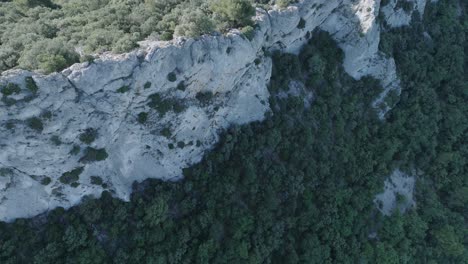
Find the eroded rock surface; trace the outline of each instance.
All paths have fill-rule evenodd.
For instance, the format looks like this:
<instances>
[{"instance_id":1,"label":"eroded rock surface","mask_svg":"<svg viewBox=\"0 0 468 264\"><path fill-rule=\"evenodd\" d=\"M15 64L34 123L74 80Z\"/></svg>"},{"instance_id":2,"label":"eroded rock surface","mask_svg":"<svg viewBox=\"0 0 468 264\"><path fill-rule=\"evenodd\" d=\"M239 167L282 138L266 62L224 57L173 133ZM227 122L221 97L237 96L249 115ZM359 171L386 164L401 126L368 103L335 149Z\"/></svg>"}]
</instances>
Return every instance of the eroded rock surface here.
<instances>
[{"instance_id":1,"label":"eroded rock surface","mask_svg":"<svg viewBox=\"0 0 468 264\"><path fill-rule=\"evenodd\" d=\"M145 41L141 49L122 55L105 54L91 63L76 64L60 73L46 75L20 70L11 70L1 74L0 85L16 84L11 94L4 95L0 103L0 220L7 221L20 217L30 217L59 206L67 208L77 203L86 195L99 196L104 189L125 200L129 198L132 182L151 178L174 180L181 178L182 169L200 161L205 151L210 149L217 142L219 132L231 125L261 120L269 109L267 85L270 79L272 62L263 52L278 49L296 54L309 39L312 31L318 28L330 32L345 52L344 69L356 79L369 74L380 79L386 90L399 88L394 61L379 53L378 48L380 29L376 21L381 1L320 0L300 2L284 10L274 9L267 12L259 9L255 18L258 25L254 38L250 41L235 30L226 36L205 36L195 40L177 39L171 42L157 42Z\"/></svg>"}]
</instances>

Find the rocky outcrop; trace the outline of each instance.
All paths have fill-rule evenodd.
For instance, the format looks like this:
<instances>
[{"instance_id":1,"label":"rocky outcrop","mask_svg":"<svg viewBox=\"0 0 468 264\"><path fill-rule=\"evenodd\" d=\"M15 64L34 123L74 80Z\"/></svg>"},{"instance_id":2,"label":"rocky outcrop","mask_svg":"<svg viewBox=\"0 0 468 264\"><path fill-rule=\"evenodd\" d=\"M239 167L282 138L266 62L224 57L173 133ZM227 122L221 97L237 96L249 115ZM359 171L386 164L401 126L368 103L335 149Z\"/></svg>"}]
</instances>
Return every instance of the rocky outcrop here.
<instances>
[{"instance_id":1,"label":"rocky outcrop","mask_svg":"<svg viewBox=\"0 0 468 264\"><path fill-rule=\"evenodd\" d=\"M377 52L380 29L376 22L376 15L379 11L379 1L322 0L300 2L284 10L274 9L267 12L259 9L255 18L258 24L254 38L250 40L235 30L225 36L205 36L198 39L177 39L171 42L143 42L141 48L133 52L119 55L105 54L91 63L76 64L60 73L46 75L14 69L1 74L0 84L10 85L0 104L0 220L7 221L20 217L29 217L59 206L67 208L77 203L86 195L99 196L104 189L125 200L129 198L132 182L150 178L174 180L181 178L182 169L200 161L205 151L210 149L218 141L218 133L229 126L261 120L269 109L267 85L271 74L271 61L263 52L276 49L297 53L302 45L308 41L313 30L319 28L330 32L345 52L344 68L351 76L358 78L369 74L380 79L385 87L398 87L394 61Z\"/></svg>"}]
</instances>

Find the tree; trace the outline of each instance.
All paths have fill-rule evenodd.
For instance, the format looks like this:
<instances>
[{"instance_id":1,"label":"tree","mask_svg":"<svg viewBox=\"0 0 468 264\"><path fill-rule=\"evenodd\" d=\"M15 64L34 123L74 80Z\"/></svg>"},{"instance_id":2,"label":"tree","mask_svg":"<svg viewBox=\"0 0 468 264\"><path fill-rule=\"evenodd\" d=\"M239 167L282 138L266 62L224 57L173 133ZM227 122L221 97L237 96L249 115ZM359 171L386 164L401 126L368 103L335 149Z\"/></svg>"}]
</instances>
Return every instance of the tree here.
<instances>
[{"instance_id":1,"label":"tree","mask_svg":"<svg viewBox=\"0 0 468 264\"><path fill-rule=\"evenodd\" d=\"M215 27L212 19L207 16L204 12L199 9L195 9L184 14L181 18L178 25L175 28L175 35L178 36L197 37L214 31Z\"/></svg>"}]
</instances>

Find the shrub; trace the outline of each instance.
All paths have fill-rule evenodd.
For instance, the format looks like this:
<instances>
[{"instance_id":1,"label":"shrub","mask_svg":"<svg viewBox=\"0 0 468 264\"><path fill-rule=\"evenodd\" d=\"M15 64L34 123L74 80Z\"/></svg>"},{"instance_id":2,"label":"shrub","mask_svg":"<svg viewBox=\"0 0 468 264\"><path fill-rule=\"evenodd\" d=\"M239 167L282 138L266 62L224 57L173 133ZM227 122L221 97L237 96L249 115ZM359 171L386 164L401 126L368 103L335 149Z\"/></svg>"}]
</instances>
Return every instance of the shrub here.
<instances>
[{"instance_id":1,"label":"shrub","mask_svg":"<svg viewBox=\"0 0 468 264\"><path fill-rule=\"evenodd\" d=\"M95 129L91 128L86 128L84 132L80 134L79 139L84 143L89 145L90 144L97 138L98 134L98 133Z\"/></svg>"},{"instance_id":2,"label":"shrub","mask_svg":"<svg viewBox=\"0 0 468 264\"><path fill-rule=\"evenodd\" d=\"M64 184L70 184L79 180L79 174L80 176L84 169L83 167L80 167L76 168L71 171L70 171L63 173L59 179L60 182Z\"/></svg>"},{"instance_id":3,"label":"shrub","mask_svg":"<svg viewBox=\"0 0 468 264\"><path fill-rule=\"evenodd\" d=\"M41 113L41 118L49 120L52 118L52 112L47 110Z\"/></svg>"},{"instance_id":4,"label":"shrub","mask_svg":"<svg viewBox=\"0 0 468 264\"><path fill-rule=\"evenodd\" d=\"M149 96L149 100L150 100L147 105L152 108L156 110L157 110L160 115L160 116L164 116L167 112L173 110L174 105L175 101L171 99L162 98L160 94L156 93Z\"/></svg>"},{"instance_id":5,"label":"shrub","mask_svg":"<svg viewBox=\"0 0 468 264\"><path fill-rule=\"evenodd\" d=\"M41 180L41 184L47 186L45 185L49 185L52 181L50 177L46 177Z\"/></svg>"},{"instance_id":6,"label":"shrub","mask_svg":"<svg viewBox=\"0 0 468 264\"><path fill-rule=\"evenodd\" d=\"M42 120L37 117L30 117L32 118L27 119L26 124L27 122L28 127L39 132L41 132L43 129L43 125Z\"/></svg>"},{"instance_id":7,"label":"shrub","mask_svg":"<svg viewBox=\"0 0 468 264\"><path fill-rule=\"evenodd\" d=\"M36 83L33 78L29 76L30 77L25 77L25 81L26 87L28 90L34 94L37 93L38 89L37 85L36 84Z\"/></svg>"},{"instance_id":8,"label":"shrub","mask_svg":"<svg viewBox=\"0 0 468 264\"><path fill-rule=\"evenodd\" d=\"M80 154L79 153L81 149L82 148L78 145L74 145L70 152L69 153L69 154L74 155Z\"/></svg>"},{"instance_id":9,"label":"shrub","mask_svg":"<svg viewBox=\"0 0 468 264\"><path fill-rule=\"evenodd\" d=\"M101 177L97 176L91 176L90 179L90 183L94 185L102 185L103 183L103 181Z\"/></svg>"},{"instance_id":10,"label":"shrub","mask_svg":"<svg viewBox=\"0 0 468 264\"><path fill-rule=\"evenodd\" d=\"M173 72L172 72L167 75L167 79L171 82L175 82L177 79L177 77L175 73Z\"/></svg>"},{"instance_id":11,"label":"shrub","mask_svg":"<svg viewBox=\"0 0 468 264\"><path fill-rule=\"evenodd\" d=\"M84 152L84 154L82 158L78 161L85 163L98 161L102 161L108 158L108 155L105 149L104 148L98 149L93 148L91 147L87 147Z\"/></svg>"},{"instance_id":12,"label":"shrub","mask_svg":"<svg viewBox=\"0 0 468 264\"><path fill-rule=\"evenodd\" d=\"M169 138L173 135L172 134L170 127L166 127L161 130L161 135L162 135L167 138Z\"/></svg>"},{"instance_id":13,"label":"shrub","mask_svg":"<svg viewBox=\"0 0 468 264\"><path fill-rule=\"evenodd\" d=\"M118 93L125 93L129 91L130 89L130 87L126 85L124 86L123 86L116 90Z\"/></svg>"},{"instance_id":14,"label":"shrub","mask_svg":"<svg viewBox=\"0 0 468 264\"><path fill-rule=\"evenodd\" d=\"M142 112L138 114L138 119L137 117L138 122L142 124L146 123L148 117L148 113L144 112Z\"/></svg>"},{"instance_id":15,"label":"shrub","mask_svg":"<svg viewBox=\"0 0 468 264\"><path fill-rule=\"evenodd\" d=\"M62 142L59 137L60 136L55 135L53 136L52 136L50 140L51 140L54 145L58 146L62 144Z\"/></svg>"},{"instance_id":16,"label":"shrub","mask_svg":"<svg viewBox=\"0 0 468 264\"><path fill-rule=\"evenodd\" d=\"M182 150L185 146L185 143L183 141L179 141L178 143L177 141L177 147L182 148Z\"/></svg>"},{"instance_id":17,"label":"shrub","mask_svg":"<svg viewBox=\"0 0 468 264\"><path fill-rule=\"evenodd\" d=\"M186 89L186 87L184 81L183 81L179 82L179 83L176 88L181 91L185 91Z\"/></svg>"},{"instance_id":18,"label":"shrub","mask_svg":"<svg viewBox=\"0 0 468 264\"><path fill-rule=\"evenodd\" d=\"M253 27L251 26L247 26L242 28L241 32L247 39L252 40L255 35L255 31Z\"/></svg>"},{"instance_id":19,"label":"shrub","mask_svg":"<svg viewBox=\"0 0 468 264\"><path fill-rule=\"evenodd\" d=\"M16 84L12 83L8 83L7 85L1 88L0 87L0 92L5 96L9 96L13 94L19 94L21 90L21 88Z\"/></svg>"},{"instance_id":20,"label":"shrub","mask_svg":"<svg viewBox=\"0 0 468 264\"><path fill-rule=\"evenodd\" d=\"M304 29L306 24L306 21L302 18L301 18L297 26L298 29Z\"/></svg>"},{"instance_id":21,"label":"shrub","mask_svg":"<svg viewBox=\"0 0 468 264\"><path fill-rule=\"evenodd\" d=\"M276 5L281 8L285 8L289 5L290 5L292 1L290 0L276 0Z\"/></svg>"},{"instance_id":22,"label":"shrub","mask_svg":"<svg viewBox=\"0 0 468 264\"><path fill-rule=\"evenodd\" d=\"M213 93L211 91L208 91L204 92L198 92L196 95L196 99L200 101L201 104L205 105L211 102L211 101L213 97Z\"/></svg>"},{"instance_id":23,"label":"shrub","mask_svg":"<svg viewBox=\"0 0 468 264\"><path fill-rule=\"evenodd\" d=\"M151 87L152 83L148 81L148 83L147 81L144 85L144 89L147 89Z\"/></svg>"}]
</instances>

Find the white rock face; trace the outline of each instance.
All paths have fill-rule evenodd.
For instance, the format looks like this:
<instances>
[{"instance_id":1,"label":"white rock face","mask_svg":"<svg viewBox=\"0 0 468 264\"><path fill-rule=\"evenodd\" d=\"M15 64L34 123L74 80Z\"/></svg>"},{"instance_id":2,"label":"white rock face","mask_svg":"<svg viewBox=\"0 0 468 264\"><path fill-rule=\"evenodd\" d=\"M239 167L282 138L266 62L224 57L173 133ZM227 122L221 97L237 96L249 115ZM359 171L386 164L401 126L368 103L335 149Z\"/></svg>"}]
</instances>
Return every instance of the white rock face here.
<instances>
[{"instance_id":1,"label":"white rock face","mask_svg":"<svg viewBox=\"0 0 468 264\"><path fill-rule=\"evenodd\" d=\"M388 25L392 27L398 27L402 26L409 25L413 12L417 10L420 14L424 13L425 6L426 4L426 0L390 0L388 4L382 7L382 12ZM402 5L404 4L409 5L411 8L405 11Z\"/></svg>"},{"instance_id":2,"label":"white rock face","mask_svg":"<svg viewBox=\"0 0 468 264\"><path fill-rule=\"evenodd\" d=\"M379 211L384 215L388 216L392 214L395 210L399 210L401 214L402 213L416 206L413 194L414 194L415 178L416 177L408 175L396 169L384 183L384 191L375 197L374 201Z\"/></svg>"},{"instance_id":3,"label":"white rock face","mask_svg":"<svg viewBox=\"0 0 468 264\"><path fill-rule=\"evenodd\" d=\"M269 111L267 85L270 79L272 63L264 54L265 50L280 50L297 53L308 40L311 31L318 28L329 31L345 52L344 69L356 79L369 74L382 80L385 87L398 87L394 61L377 52L380 30L375 21L380 2L371 0L352 1L348 0L307 0L283 10L258 11L255 18L258 25L254 39L248 40L235 30L226 36L207 36L194 40L177 39L171 42L156 42L146 41L141 49L122 55L105 54L93 63L76 64L60 73L45 75L19 70L10 70L0 75L0 84L15 83L21 87L21 92L7 97L18 101L10 106L5 99L0 102L0 220L7 221L22 217L30 217L59 206L67 208L77 203L86 195L99 196L103 190L109 190L121 199L128 200L133 182L151 178L174 180L181 178L182 169L200 161L205 151L211 149L218 139L219 132L233 124L242 124L263 119L265 112ZM80 140L80 135L90 127L98 133L96 139L88 145ZM34 94L26 88L25 79L32 76L39 89ZM94 162L88 149L104 151L107 157ZM35 117L42 119L43 129L39 131L30 128L30 120ZM174 106L163 114L151 107ZM146 122L140 123L137 116L141 113L148 113ZM99 176L103 182L90 181ZM73 183L63 183L66 178Z\"/></svg>"}]
</instances>

